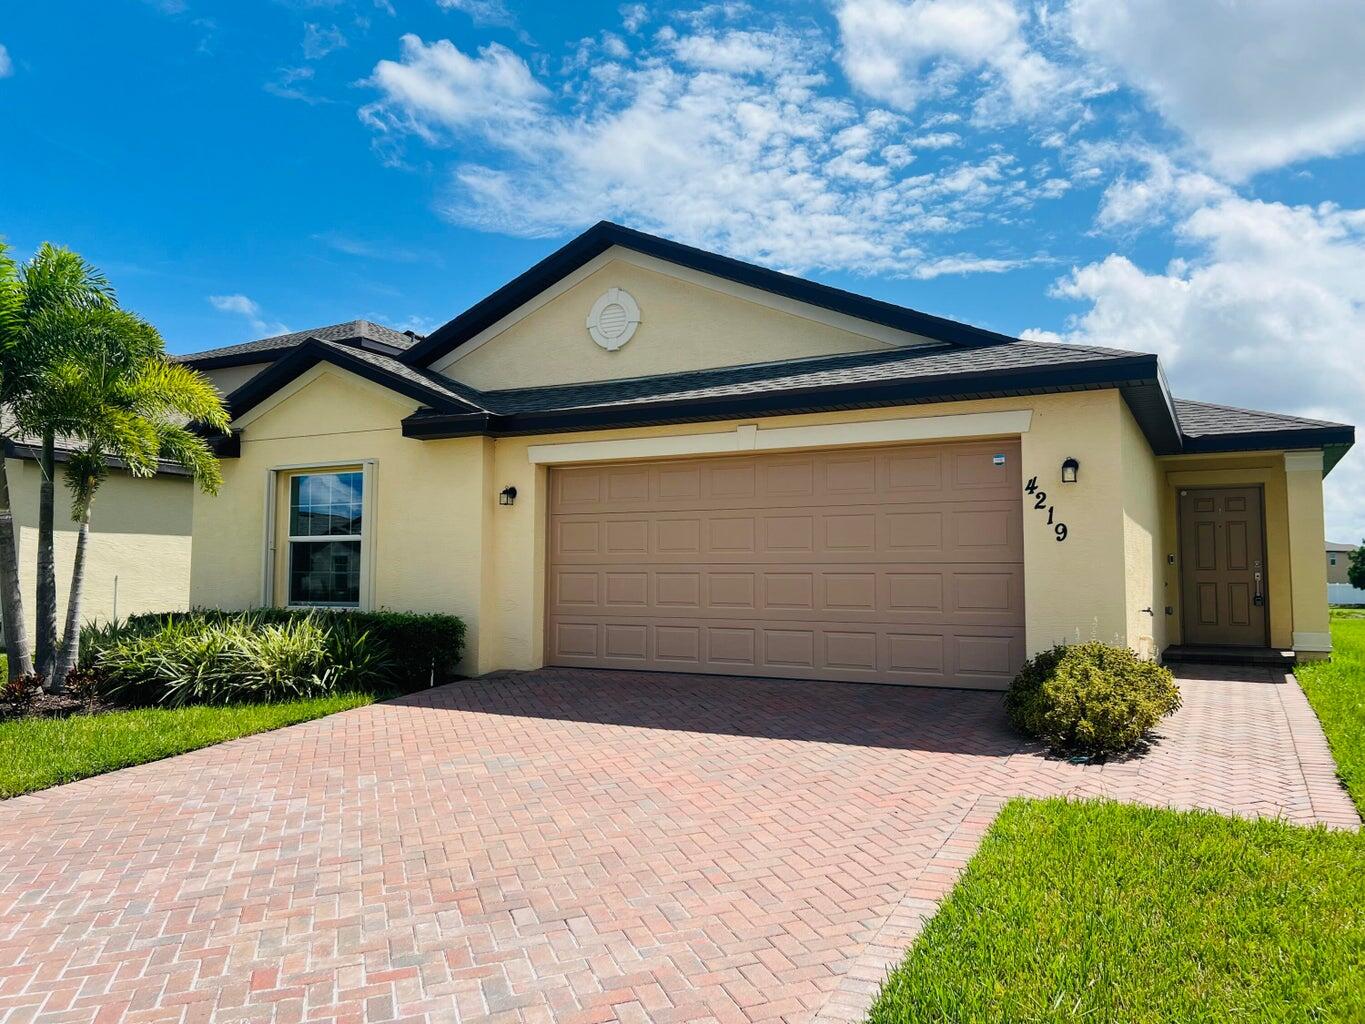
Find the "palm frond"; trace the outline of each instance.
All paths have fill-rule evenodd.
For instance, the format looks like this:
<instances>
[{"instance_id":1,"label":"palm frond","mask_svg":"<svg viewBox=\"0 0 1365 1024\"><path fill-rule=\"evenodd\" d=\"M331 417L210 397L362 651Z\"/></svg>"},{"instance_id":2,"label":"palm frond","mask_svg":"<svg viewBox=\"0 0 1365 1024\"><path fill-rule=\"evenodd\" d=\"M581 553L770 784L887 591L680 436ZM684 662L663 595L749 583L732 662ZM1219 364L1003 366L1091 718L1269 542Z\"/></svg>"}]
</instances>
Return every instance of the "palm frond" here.
<instances>
[{"instance_id":1,"label":"palm frond","mask_svg":"<svg viewBox=\"0 0 1365 1024\"><path fill-rule=\"evenodd\" d=\"M72 496L71 518L75 521L80 521L88 510L98 488L108 474L107 459L102 451L92 448L71 453L64 467L65 483Z\"/></svg>"},{"instance_id":2,"label":"palm frond","mask_svg":"<svg viewBox=\"0 0 1365 1024\"><path fill-rule=\"evenodd\" d=\"M205 493L216 494L222 483L221 466L205 439L180 426L168 425L161 430L161 456L189 470L196 483Z\"/></svg>"}]
</instances>

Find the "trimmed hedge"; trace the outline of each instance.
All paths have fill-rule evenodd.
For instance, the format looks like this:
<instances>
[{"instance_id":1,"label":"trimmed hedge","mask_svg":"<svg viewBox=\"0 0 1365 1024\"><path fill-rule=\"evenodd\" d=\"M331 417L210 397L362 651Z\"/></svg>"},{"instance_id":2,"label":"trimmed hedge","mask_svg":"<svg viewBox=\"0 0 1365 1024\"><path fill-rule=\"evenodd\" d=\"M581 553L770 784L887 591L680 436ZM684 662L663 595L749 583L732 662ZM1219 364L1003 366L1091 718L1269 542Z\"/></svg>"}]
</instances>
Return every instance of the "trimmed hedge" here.
<instances>
[{"instance_id":1,"label":"trimmed hedge","mask_svg":"<svg viewBox=\"0 0 1365 1024\"><path fill-rule=\"evenodd\" d=\"M1028 661L1014 679L1004 701L1011 719L1019 730L1046 743L1056 752L1101 756L1129 751L1164 717L1180 707L1180 693L1169 670L1155 662L1141 659L1132 650L1093 641L1081 644L1056 646Z\"/></svg>"},{"instance_id":2,"label":"trimmed hedge","mask_svg":"<svg viewBox=\"0 0 1365 1024\"><path fill-rule=\"evenodd\" d=\"M316 609L308 610L266 608L236 613L210 609L134 616L121 622L86 627L82 637L80 677L105 697L122 704L179 706L189 704L292 699L378 686L410 689L451 678L464 648L465 626L460 619L449 615Z\"/></svg>"}]
</instances>

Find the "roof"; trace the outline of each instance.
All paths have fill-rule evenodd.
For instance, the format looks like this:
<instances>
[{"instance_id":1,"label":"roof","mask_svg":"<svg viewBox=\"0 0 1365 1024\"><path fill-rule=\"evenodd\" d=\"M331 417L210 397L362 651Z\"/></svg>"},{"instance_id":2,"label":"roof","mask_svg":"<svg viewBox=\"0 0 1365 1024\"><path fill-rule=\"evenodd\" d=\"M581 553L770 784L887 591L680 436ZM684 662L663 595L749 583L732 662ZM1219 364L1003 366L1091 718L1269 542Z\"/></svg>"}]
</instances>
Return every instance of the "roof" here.
<instances>
[{"instance_id":1,"label":"roof","mask_svg":"<svg viewBox=\"0 0 1365 1024\"><path fill-rule=\"evenodd\" d=\"M1014 342L1012 337L772 270L602 220L521 275L431 333L404 355L405 361L428 365L466 342L555 283L615 245L671 263L812 305L935 340L963 346L996 345Z\"/></svg>"},{"instance_id":2,"label":"roof","mask_svg":"<svg viewBox=\"0 0 1365 1024\"><path fill-rule=\"evenodd\" d=\"M412 399L436 411L449 412L477 412L481 407L465 399L476 392L436 373L405 364L390 354L358 347L346 343L309 337L284 356L229 395L226 402L231 418L236 419L320 362L330 363Z\"/></svg>"},{"instance_id":3,"label":"roof","mask_svg":"<svg viewBox=\"0 0 1365 1024\"><path fill-rule=\"evenodd\" d=\"M1325 545L1326 552L1352 553L1360 547L1360 544L1344 544L1328 541Z\"/></svg>"},{"instance_id":4,"label":"roof","mask_svg":"<svg viewBox=\"0 0 1365 1024\"><path fill-rule=\"evenodd\" d=\"M475 392L467 398L481 409L477 412L418 411L403 422L405 435L426 438L478 435L504 436L566 430L621 427L910 404L1118 387L1154 445L1162 454L1180 451L1180 443L1158 385L1159 369L1155 355L1103 348L1022 341L992 348L962 349L941 345L813 358L574 385Z\"/></svg>"},{"instance_id":5,"label":"roof","mask_svg":"<svg viewBox=\"0 0 1365 1024\"><path fill-rule=\"evenodd\" d=\"M1355 441L1351 425L1173 398L1157 355L1096 346L1024 341L769 270L602 221L424 339L361 320L178 357L199 368L274 361L227 399L234 420L319 362L330 362L414 400L421 407L402 422L405 435L417 438L493 436L687 422L743 417L1112 388L1118 389L1156 454L1322 448L1327 471ZM531 388L479 391L426 367L611 246L619 246L777 294L929 338L928 343L883 350L725 367L637 378ZM221 438L221 451L230 453L238 438Z\"/></svg>"},{"instance_id":6,"label":"roof","mask_svg":"<svg viewBox=\"0 0 1365 1024\"><path fill-rule=\"evenodd\" d=\"M409 332L399 332L367 320L353 320L337 324L278 335L247 342L173 357L176 361L188 364L202 370L230 366L272 361L282 356L310 338L362 347L368 345L401 352L409 348L419 341L421 337Z\"/></svg>"},{"instance_id":7,"label":"roof","mask_svg":"<svg viewBox=\"0 0 1365 1024\"><path fill-rule=\"evenodd\" d=\"M3 450L6 457L35 461L40 458L42 444L40 437L21 433L3 440ZM58 436L54 444L54 462L61 463L68 461L73 452L79 450L81 444L73 438ZM157 459L157 474L187 477L193 475L187 468L176 462L164 459ZM104 460L109 469L128 470L128 464L125 460L111 456Z\"/></svg>"},{"instance_id":8,"label":"roof","mask_svg":"<svg viewBox=\"0 0 1365 1024\"><path fill-rule=\"evenodd\" d=\"M1182 450L1193 453L1279 449L1299 449L1320 448L1324 449L1324 470L1329 471L1354 442L1354 427L1348 424L1176 398L1174 404L1183 442Z\"/></svg>"}]
</instances>

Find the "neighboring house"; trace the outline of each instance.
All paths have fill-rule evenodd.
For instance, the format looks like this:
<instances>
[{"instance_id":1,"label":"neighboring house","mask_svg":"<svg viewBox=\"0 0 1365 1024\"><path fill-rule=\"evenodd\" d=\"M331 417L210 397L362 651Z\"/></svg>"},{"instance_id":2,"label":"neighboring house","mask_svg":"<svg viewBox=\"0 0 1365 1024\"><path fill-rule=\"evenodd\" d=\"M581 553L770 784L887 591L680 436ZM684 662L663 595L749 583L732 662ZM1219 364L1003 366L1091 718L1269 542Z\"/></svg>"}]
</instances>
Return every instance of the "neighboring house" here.
<instances>
[{"instance_id":1,"label":"neighboring house","mask_svg":"<svg viewBox=\"0 0 1365 1024\"><path fill-rule=\"evenodd\" d=\"M93 508L81 620L106 620L139 612L182 609L189 606L193 483L183 469L164 463L154 478L134 479L121 463L112 462L109 478L101 485ZM29 641L34 637L36 608L35 597L39 490L42 477L35 444L24 440L7 442L5 449ZM54 548L56 568L59 625L64 619L77 533L69 514L71 500L60 471L69 449L58 444Z\"/></svg>"},{"instance_id":2,"label":"neighboring house","mask_svg":"<svg viewBox=\"0 0 1365 1024\"><path fill-rule=\"evenodd\" d=\"M219 497L195 497L192 602L206 605L315 604L456 612L470 625L466 672L564 665L1003 688L1026 655L1062 640L1096 637L1155 655L1175 643L1291 648L1310 658L1330 650L1324 569L1322 479L1355 440L1351 426L1175 399L1154 354L1022 341L806 281L605 223L598 225L423 339L358 322L183 357L214 374L231 369L233 434L219 440L226 481Z\"/></svg>"},{"instance_id":3,"label":"neighboring house","mask_svg":"<svg viewBox=\"0 0 1365 1024\"><path fill-rule=\"evenodd\" d=\"M1327 583L1332 584L1350 584L1348 573L1352 554L1360 545L1342 544L1328 541L1325 545L1327 564Z\"/></svg>"}]
</instances>

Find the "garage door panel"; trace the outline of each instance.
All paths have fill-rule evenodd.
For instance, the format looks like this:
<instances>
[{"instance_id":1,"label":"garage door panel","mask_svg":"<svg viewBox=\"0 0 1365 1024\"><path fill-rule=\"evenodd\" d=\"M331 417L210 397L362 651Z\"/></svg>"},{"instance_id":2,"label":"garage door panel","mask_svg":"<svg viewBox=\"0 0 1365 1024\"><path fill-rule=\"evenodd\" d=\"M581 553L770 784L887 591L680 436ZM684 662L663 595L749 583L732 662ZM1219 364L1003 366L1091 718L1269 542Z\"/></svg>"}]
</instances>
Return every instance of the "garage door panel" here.
<instances>
[{"instance_id":1,"label":"garage door panel","mask_svg":"<svg viewBox=\"0 0 1365 1024\"><path fill-rule=\"evenodd\" d=\"M887 559L978 562L1021 561L1021 512L1017 498L1010 502L947 502L932 510L888 503L877 509L860 506L836 506L798 511L722 510L647 515L579 514L557 516L551 532L550 556L557 565L588 564L635 559L651 562L739 562L787 560L878 563Z\"/></svg>"},{"instance_id":2,"label":"garage door panel","mask_svg":"<svg viewBox=\"0 0 1365 1024\"><path fill-rule=\"evenodd\" d=\"M553 574L549 605L551 613L583 615L621 613L667 617L683 614L726 618L738 611L777 621L833 619L887 623L1010 625L1022 622L1024 590L1022 565L1002 565L889 563L859 566L797 563L774 569L760 565L733 566L717 565L690 571L625 564L596 570L558 569Z\"/></svg>"},{"instance_id":3,"label":"garage door panel","mask_svg":"<svg viewBox=\"0 0 1365 1024\"><path fill-rule=\"evenodd\" d=\"M663 506L676 511L786 508L796 504L811 507L847 504L880 506L886 502L937 503L948 501L1018 500L1018 442L996 443L986 442L952 446L924 446L815 453L803 455L756 455L635 464L625 467L555 467L550 499L557 513L602 513L657 512ZM1004 453L1007 465L996 466L993 458Z\"/></svg>"},{"instance_id":4,"label":"garage door panel","mask_svg":"<svg viewBox=\"0 0 1365 1024\"><path fill-rule=\"evenodd\" d=\"M1024 658L1022 524L1017 441L784 454L552 470L547 655L550 664L668 669L739 674L1002 688Z\"/></svg>"}]
</instances>

